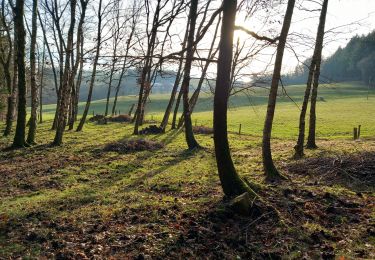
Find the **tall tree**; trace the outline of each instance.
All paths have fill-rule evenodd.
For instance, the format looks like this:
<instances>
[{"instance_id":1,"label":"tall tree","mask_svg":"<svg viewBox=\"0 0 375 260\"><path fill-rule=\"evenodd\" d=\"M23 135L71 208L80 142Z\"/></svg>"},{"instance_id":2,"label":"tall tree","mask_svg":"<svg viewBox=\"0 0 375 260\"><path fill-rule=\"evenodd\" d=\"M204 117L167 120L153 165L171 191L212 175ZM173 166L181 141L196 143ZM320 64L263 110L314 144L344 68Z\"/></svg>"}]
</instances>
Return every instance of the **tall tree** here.
<instances>
[{"instance_id":1,"label":"tall tree","mask_svg":"<svg viewBox=\"0 0 375 260\"><path fill-rule=\"evenodd\" d=\"M227 126L227 111L230 85L231 71L231 67L233 55L233 43L234 25L236 16L237 4L237 0L223 0L223 16L221 28L221 34L219 46L219 53L217 67L217 75L214 99L214 114L213 118L214 124L214 140L216 160L220 179L224 194L228 197L235 197L247 191L253 198L257 195L252 191L240 177L236 171L231 157L228 139Z\"/></svg>"},{"instance_id":2,"label":"tall tree","mask_svg":"<svg viewBox=\"0 0 375 260\"><path fill-rule=\"evenodd\" d=\"M219 47L219 55L217 65L217 74L214 101L214 138L216 162L222 187L225 195L230 198L237 196L245 192L249 192L252 197L256 196L255 192L240 178L234 166L230 152L228 139L227 118L228 103L231 73L231 67L233 55L233 41L234 23L236 19L237 4L237 0L223 0L223 18L221 26L221 33Z\"/></svg>"},{"instance_id":3,"label":"tall tree","mask_svg":"<svg viewBox=\"0 0 375 260\"><path fill-rule=\"evenodd\" d=\"M304 156L304 150L305 128L305 120L308 103L310 96L312 83L314 77L314 86L315 84L315 79L317 75L317 80L319 80L320 66L322 53L324 34L325 24L328 5L328 0L324 0L323 2L317 33L315 46L313 56L311 60L305 93L303 102L300 114L299 125L299 133L297 143L295 147L294 146L295 152L294 158L300 158ZM314 148L315 142L315 137L312 142ZM319 69L319 72L316 70Z\"/></svg>"},{"instance_id":4,"label":"tall tree","mask_svg":"<svg viewBox=\"0 0 375 260\"><path fill-rule=\"evenodd\" d=\"M194 56L194 43L195 29L197 17L198 0L192 0L191 3L189 17L189 31L187 40L186 59L184 70L184 75L181 87L181 90L183 94L183 107L185 127L185 136L188 147L191 151L191 149L199 148L199 145L194 136L193 129L192 130L191 112L189 104L189 95L190 75L192 63Z\"/></svg>"},{"instance_id":5,"label":"tall tree","mask_svg":"<svg viewBox=\"0 0 375 260\"><path fill-rule=\"evenodd\" d=\"M88 114L92 98L93 89L95 82L97 70L97 67L100 54L100 50L102 42L102 21L104 13L102 10L102 0L99 0L98 14L98 18L97 33L96 40L95 55L93 63L93 68L89 85L89 90L85 107L84 111L76 131L78 132L82 130Z\"/></svg>"},{"instance_id":6,"label":"tall tree","mask_svg":"<svg viewBox=\"0 0 375 260\"><path fill-rule=\"evenodd\" d=\"M43 123L43 91L44 81L45 63L46 59L45 54L45 50L46 44L43 38L43 42L42 59L42 63L39 67L39 69L41 65L40 79L39 96L39 123Z\"/></svg>"},{"instance_id":7,"label":"tall tree","mask_svg":"<svg viewBox=\"0 0 375 260\"><path fill-rule=\"evenodd\" d=\"M70 87L69 82L71 71L71 57L73 53L73 37L76 19L76 10L77 0L70 0L70 23L67 40L66 46L65 61L64 67L63 80L59 90L60 92L60 104L57 116L56 132L54 140L52 145L61 145L63 140L63 136L65 129L67 118L68 108L70 99L71 85Z\"/></svg>"},{"instance_id":8,"label":"tall tree","mask_svg":"<svg viewBox=\"0 0 375 260\"><path fill-rule=\"evenodd\" d=\"M313 86L311 96L310 114L309 127L309 132L306 147L310 149L314 149L317 148L316 141L316 103L317 99L319 82L322 54L324 36L324 32L326 16L328 7L328 0L324 0L323 3L320 20L319 28L319 32L317 37L316 48L316 60L314 72Z\"/></svg>"},{"instance_id":9,"label":"tall tree","mask_svg":"<svg viewBox=\"0 0 375 260\"><path fill-rule=\"evenodd\" d=\"M270 91L269 96L266 117L264 125L262 147L262 151L263 165L267 180L277 180L285 178L278 171L275 166L272 158L271 147L271 135L274 116L276 105L278 88L279 84L281 71L284 52L287 38L293 14L295 4L295 0L288 0L287 8L283 23L281 32L278 43L274 68Z\"/></svg>"},{"instance_id":10,"label":"tall tree","mask_svg":"<svg viewBox=\"0 0 375 260\"><path fill-rule=\"evenodd\" d=\"M12 75L11 71L12 59L14 62L13 47L13 43L11 37L11 33L10 22L7 20L5 0L2 0L1 5L1 17L2 38L0 45L0 60L3 70L8 97L7 98L7 105L6 126L4 132L4 136L8 136L10 134L12 127L15 113L16 105L16 88L14 84L12 84ZM12 73L16 75L16 69Z\"/></svg>"},{"instance_id":11,"label":"tall tree","mask_svg":"<svg viewBox=\"0 0 375 260\"><path fill-rule=\"evenodd\" d=\"M113 115L115 114L118 98L118 96L123 78L124 78L127 67L128 59L127 57L132 46L132 43L133 37L135 33L137 23L139 19L139 12L140 8L141 7L137 6L137 2L138 1L134 0L133 3L131 10L132 10L131 15L131 21L130 32L126 41L125 54L125 56L122 65L120 74L115 89L115 95L111 114Z\"/></svg>"},{"instance_id":12,"label":"tall tree","mask_svg":"<svg viewBox=\"0 0 375 260\"><path fill-rule=\"evenodd\" d=\"M69 115L69 130L72 130L74 128L74 124L77 118L79 97L83 66L83 59L84 53L83 55L84 36L83 27L85 20L87 7L89 0L80 0L81 12L77 28L76 45L76 49L75 58L74 60L72 54L72 71L70 77L69 84L71 87L71 93ZM79 73L76 82L74 82L77 72L79 67Z\"/></svg>"},{"instance_id":13,"label":"tall tree","mask_svg":"<svg viewBox=\"0 0 375 260\"><path fill-rule=\"evenodd\" d=\"M31 115L29 123L29 130L27 138L27 144L35 144L35 137L37 125L38 100L39 97L37 80L36 63L36 51L37 29L37 16L38 0L33 0L32 9L32 27L31 32L30 55L30 75L31 97Z\"/></svg>"},{"instance_id":14,"label":"tall tree","mask_svg":"<svg viewBox=\"0 0 375 260\"><path fill-rule=\"evenodd\" d=\"M26 144L25 139L26 117L26 81L25 58L25 53L26 35L24 21L24 0L16 0L16 3L14 7L14 23L15 37L16 61L18 73L17 81L18 95L17 125L12 147L17 148L23 147L28 144Z\"/></svg>"},{"instance_id":15,"label":"tall tree","mask_svg":"<svg viewBox=\"0 0 375 260\"><path fill-rule=\"evenodd\" d=\"M166 127L168 123L169 117L174 103L178 88L179 85L182 77L182 72L183 62L184 52L182 52L180 56L181 58L179 61L178 69L176 75L176 76L169 101L160 126L160 127L164 133ZM184 39L182 45L182 50L184 50L186 46L187 38L189 30L189 26L187 26L186 29Z\"/></svg>"},{"instance_id":16,"label":"tall tree","mask_svg":"<svg viewBox=\"0 0 375 260\"><path fill-rule=\"evenodd\" d=\"M119 45L122 40L123 37L122 32L124 28L125 24L125 22L121 23L120 16L120 1L116 0L114 4L115 4L114 11L114 17L111 18L112 22L110 23L112 34L111 33L112 43L112 53L110 69L109 74L109 80L107 89L107 93L105 111L104 115L107 116L109 111L109 104L111 93L113 87L112 85L114 80L114 76L116 71L116 66L118 62L118 58L117 56L119 49Z\"/></svg>"}]
</instances>

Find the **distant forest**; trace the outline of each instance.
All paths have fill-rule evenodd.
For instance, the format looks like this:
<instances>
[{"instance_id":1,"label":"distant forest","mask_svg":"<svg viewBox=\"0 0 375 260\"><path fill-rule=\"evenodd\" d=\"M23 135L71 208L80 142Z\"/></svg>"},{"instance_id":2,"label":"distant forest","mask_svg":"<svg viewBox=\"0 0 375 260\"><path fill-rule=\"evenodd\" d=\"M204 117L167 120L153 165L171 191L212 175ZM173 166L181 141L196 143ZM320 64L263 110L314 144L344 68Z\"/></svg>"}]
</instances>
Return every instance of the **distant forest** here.
<instances>
[{"instance_id":1,"label":"distant forest","mask_svg":"<svg viewBox=\"0 0 375 260\"><path fill-rule=\"evenodd\" d=\"M362 81L366 84L372 87L375 87L375 30L366 36L354 36L344 48L339 47L334 54L323 61L322 66L320 81L325 82L359 81ZM284 84L297 84L306 83L311 57L295 68L294 72L283 77Z\"/></svg>"}]
</instances>

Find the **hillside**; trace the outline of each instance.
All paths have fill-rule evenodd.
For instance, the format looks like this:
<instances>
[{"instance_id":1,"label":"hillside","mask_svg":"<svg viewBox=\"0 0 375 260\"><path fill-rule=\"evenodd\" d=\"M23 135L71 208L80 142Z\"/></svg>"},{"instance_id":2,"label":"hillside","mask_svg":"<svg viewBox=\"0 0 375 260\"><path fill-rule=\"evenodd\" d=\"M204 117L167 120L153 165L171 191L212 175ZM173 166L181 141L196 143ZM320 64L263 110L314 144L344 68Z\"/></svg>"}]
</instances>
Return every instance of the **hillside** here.
<instances>
[{"instance_id":1,"label":"hillside","mask_svg":"<svg viewBox=\"0 0 375 260\"><path fill-rule=\"evenodd\" d=\"M321 82L332 82L355 81L361 80L365 84L368 86L375 87L375 30L367 35L356 36L351 39L346 46L338 48L336 52L331 56L323 60L321 72ZM309 65L310 63L310 59L306 59L304 63L295 68L295 72L285 76L284 79L285 83L292 84L305 83L307 79L308 69L304 64Z\"/></svg>"}]
</instances>

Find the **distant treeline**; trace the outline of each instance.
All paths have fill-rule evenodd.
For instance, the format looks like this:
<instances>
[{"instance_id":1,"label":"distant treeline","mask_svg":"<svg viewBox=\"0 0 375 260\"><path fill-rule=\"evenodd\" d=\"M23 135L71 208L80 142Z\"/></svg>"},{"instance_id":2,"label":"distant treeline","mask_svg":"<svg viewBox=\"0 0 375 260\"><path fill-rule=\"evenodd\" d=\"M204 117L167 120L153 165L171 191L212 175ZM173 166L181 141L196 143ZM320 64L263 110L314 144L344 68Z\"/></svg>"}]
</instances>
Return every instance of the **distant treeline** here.
<instances>
[{"instance_id":1,"label":"distant treeline","mask_svg":"<svg viewBox=\"0 0 375 260\"><path fill-rule=\"evenodd\" d=\"M121 84L119 95L137 95L139 91L139 85L137 82L138 75L139 76L135 70L129 69L123 80ZM175 77L175 72L166 71L162 75L158 75L155 80L153 89L153 93L169 93L172 87ZM45 104L56 103L56 92L54 87L52 70L46 68L43 90L43 103ZM96 85L93 90L93 100L103 99L106 98L108 85L108 75L103 71L101 70L97 72ZM87 97L88 91L88 85L91 74L91 71L84 71L79 100L81 101L85 101ZM114 77L114 81L116 84L118 77L118 73L115 73ZM115 92L113 89L110 96L113 97Z\"/></svg>"},{"instance_id":2,"label":"distant treeline","mask_svg":"<svg viewBox=\"0 0 375 260\"><path fill-rule=\"evenodd\" d=\"M320 81L325 82L359 81L359 80L370 86L375 87L375 31L365 36L354 36L344 48L340 47L333 55L323 61ZM301 65L297 66L294 72L283 77L284 84L297 84L306 83L310 63L311 59L309 58L302 63Z\"/></svg>"}]
</instances>

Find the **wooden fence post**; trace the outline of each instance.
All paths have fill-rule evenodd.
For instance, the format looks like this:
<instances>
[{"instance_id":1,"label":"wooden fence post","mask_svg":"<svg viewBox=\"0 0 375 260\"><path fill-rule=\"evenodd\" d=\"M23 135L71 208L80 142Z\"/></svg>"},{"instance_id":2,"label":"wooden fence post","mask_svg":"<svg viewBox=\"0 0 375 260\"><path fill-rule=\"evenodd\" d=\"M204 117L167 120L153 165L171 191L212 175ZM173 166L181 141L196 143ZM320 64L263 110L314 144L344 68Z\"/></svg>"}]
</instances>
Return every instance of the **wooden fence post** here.
<instances>
[{"instance_id":1,"label":"wooden fence post","mask_svg":"<svg viewBox=\"0 0 375 260\"><path fill-rule=\"evenodd\" d=\"M356 140L357 140L358 136L357 131L357 129L358 128L354 127L353 132L353 139Z\"/></svg>"},{"instance_id":2,"label":"wooden fence post","mask_svg":"<svg viewBox=\"0 0 375 260\"><path fill-rule=\"evenodd\" d=\"M241 123L239 126L239 135L241 135L241 131L242 125Z\"/></svg>"}]
</instances>

